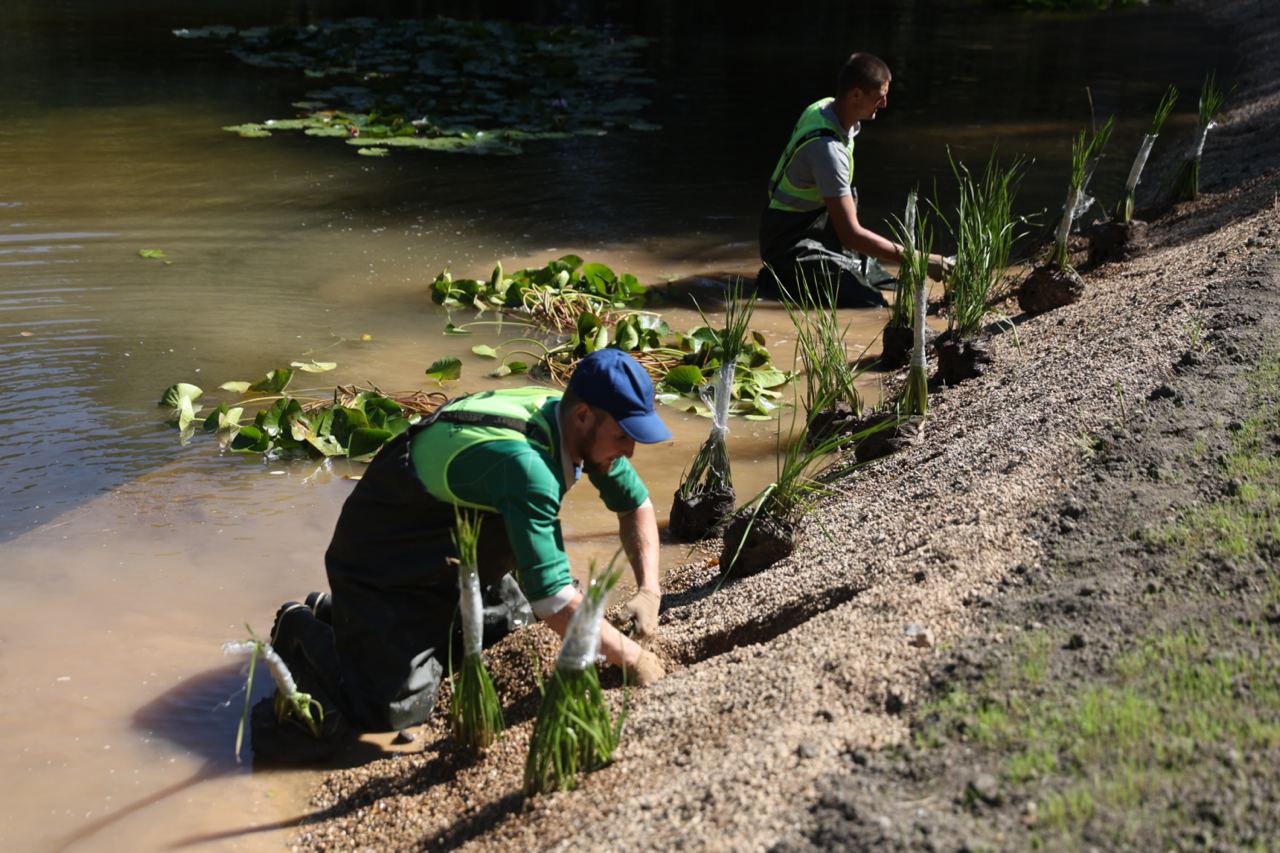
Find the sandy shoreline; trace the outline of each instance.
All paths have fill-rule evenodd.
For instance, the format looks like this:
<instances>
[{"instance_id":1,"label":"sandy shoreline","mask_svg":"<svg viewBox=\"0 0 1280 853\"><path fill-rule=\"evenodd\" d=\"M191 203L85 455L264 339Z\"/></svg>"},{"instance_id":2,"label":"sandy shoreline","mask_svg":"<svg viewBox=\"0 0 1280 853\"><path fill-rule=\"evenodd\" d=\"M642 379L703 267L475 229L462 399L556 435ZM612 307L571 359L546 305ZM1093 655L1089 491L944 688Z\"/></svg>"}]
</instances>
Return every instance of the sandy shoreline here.
<instances>
[{"instance_id":1,"label":"sandy shoreline","mask_svg":"<svg viewBox=\"0 0 1280 853\"><path fill-rule=\"evenodd\" d=\"M1177 207L1152 225L1153 249L1135 261L1104 267L1087 275L1088 291L1082 303L1018 323L1017 333L995 337L996 366L984 377L934 395L924 442L844 482L845 493L808 522L804 544L792 558L710 595L714 569L689 568L672 574L664 603L663 652L678 668L651 690L636 692L620 752L614 765L585 779L577 791L526 803L518 793L528 727L528 700L515 710L515 726L499 748L478 765L455 764L435 723L419 735L426 751L330 774L312 802L317 814L299 829L294 844L315 849L435 847L605 849L761 849L797 840L797 825L816 797L819 781L846 766L841 754L896 743L907 733L909 714L943 648L973 637L985 610L1015 571L1035 570L1045 557L1031 522L1089 468L1080 437L1104 432L1164 381L1209 312L1200 305L1207 289L1261 252L1275 254L1273 241L1258 242L1260 228L1277 226L1280 97L1273 81L1278 23L1261 2L1232 2L1210 10L1236 29L1243 66L1233 77L1241 87L1205 152L1202 200ZM915 646L904 631L910 623L932 631L934 647Z\"/></svg>"}]
</instances>

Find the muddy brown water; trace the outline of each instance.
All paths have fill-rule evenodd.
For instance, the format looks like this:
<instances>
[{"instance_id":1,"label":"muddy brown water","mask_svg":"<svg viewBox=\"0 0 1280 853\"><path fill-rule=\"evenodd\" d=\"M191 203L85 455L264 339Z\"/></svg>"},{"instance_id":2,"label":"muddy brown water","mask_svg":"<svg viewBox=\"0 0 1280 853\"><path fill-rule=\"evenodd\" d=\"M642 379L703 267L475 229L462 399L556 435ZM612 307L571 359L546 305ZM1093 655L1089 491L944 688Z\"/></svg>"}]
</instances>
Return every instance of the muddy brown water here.
<instances>
[{"instance_id":1,"label":"muddy brown water","mask_svg":"<svg viewBox=\"0 0 1280 853\"><path fill-rule=\"evenodd\" d=\"M1095 32L1077 18L981 15L966 4L901 4L868 27L855 13L799 9L824 18L822 45L799 27L781 33L735 15L586 4L584 16L655 36L653 117L664 132L549 144L508 159L399 155L375 163L319 139L239 140L218 127L278 114L301 93L292 77L239 64L211 47L172 39L170 29L216 23L306 22L322 14L348 14L344 3L227 3L215 11L176 11L146 0L104 6L81 0L8 0L0 15L0 332L0 428L8 440L0 461L0 776L10 783L0 810L0 849L145 849L206 842L236 849L276 848L301 813L319 772L256 769L231 758L243 674L219 653L221 641L243 637L245 620L264 633L279 602L323 587L322 552L358 464L268 461L218 453L202 434L184 449L158 416L156 398L173 381L196 382L221 401L218 384L312 357L340 365L303 385L371 381L392 390L423 387L423 367L445 354L464 358L463 391L496 386L469 346L504 339L493 328L466 339L442 336L445 314L428 302L426 284L446 265L459 275L484 275L499 257L508 269L574 252L655 281L755 272L755 223L762 183L798 109L822 93L850 32L860 32L898 71L891 105L859 144L864 217L878 223L911 186L946 174L945 143L968 157L993 141L1043 160L1023 186L1028 208L1057 206L1067 141L1085 113L1061 106L1088 76L1108 108L1127 108L1117 139L1134 140L1166 81L1193 91L1204 67L1185 58L1205 42L1197 18L1168 11L1116 16ZM665 408L676 441L635 454L661 516L709 421ZM616 523L584 487L573 492L561 517L575 571L612 554ZM773 477L777 423L733 421L729 442L739 496L752 495ZM780 365L788 365L793 338L781 309L765 305L756 317ZM851 351L872 341L885 319L884 311L848 312ZM383 4L368 13L390 16L460 10ZM1041 75L1001 76L1032 56ZM694 326L696 314L681 309L666 316L673 326ZM397 747L376 736L354 760ZM1128 161L1098 175L1101 185L1122 180ZM687 547L666 546L664 567L683 561ZM143 248L162 249L171 264L138 258ZM1150 49L1129 49L1140 32Z\"/></svg>"}]
</instances>

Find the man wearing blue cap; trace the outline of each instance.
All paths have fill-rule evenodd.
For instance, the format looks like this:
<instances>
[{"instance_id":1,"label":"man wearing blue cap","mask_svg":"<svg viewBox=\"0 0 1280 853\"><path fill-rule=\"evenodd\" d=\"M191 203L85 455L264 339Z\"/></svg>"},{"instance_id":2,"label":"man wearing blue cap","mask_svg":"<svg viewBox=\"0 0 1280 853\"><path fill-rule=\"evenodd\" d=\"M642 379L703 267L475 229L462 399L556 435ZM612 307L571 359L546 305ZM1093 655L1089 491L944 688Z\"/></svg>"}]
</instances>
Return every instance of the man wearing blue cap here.
<instances>
[{"instance_id":1,"label":"man wearing blue cap","mask_svg":"<svg viewBox=\"0 0 1280 853\"><path fill-rule=\"evenodd\" d=\"M653 383L645 370L622 350L604 349L580 360L565 393L537 387L484 392L456 399L382 448L345 503L325 559L331 594L312 593L305 604L287 603L277 615L271 642L293 671L301 689L321 699L328 715L343 718L325 730L397 731L423 722L434 709L458 599L452 537L456 504L483 512L478 563L485 600L486 644L537 616L562 636L583 595L572 582L558 519L562 499L584 470L608 508L618 514L620 539L634 572L638 591L625 606L641 642L656 635L660 597L656 515L645 488L629 461L636 444L667 441L672 435L655 412ZM664 676L663 666L652 653L604 622L601 627L601 654L643 687ZM269 713L255 708L254 750L285 757L302 732L273 730Z\"/></svg>"}]
</instances>

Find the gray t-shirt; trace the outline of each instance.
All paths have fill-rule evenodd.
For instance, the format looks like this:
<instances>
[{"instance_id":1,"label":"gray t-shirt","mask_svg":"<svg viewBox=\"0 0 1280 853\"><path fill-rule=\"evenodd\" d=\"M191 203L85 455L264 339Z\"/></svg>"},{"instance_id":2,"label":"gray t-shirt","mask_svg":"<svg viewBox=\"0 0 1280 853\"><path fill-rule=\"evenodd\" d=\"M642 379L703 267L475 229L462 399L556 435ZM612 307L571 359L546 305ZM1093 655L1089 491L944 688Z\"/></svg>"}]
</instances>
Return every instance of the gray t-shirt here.
<instances>
[{"instance_id":1,"label":"gray t-shirt","mask_svg":"<svg viewBox=\"0 0 1280 853\"><path fill-rule=\"evenodd\" d=\"M793 159L787 171L787 178L794 185L800 187L817 186L820 196L828 198L852 195L856 202L857 196L849 181L850 169L850 157L846 143L828 136L824 136L806 143ZM833 110L829 106L822 111L832 122L838 124ZM860 129L860 123L854 123L847 138L855 137Z\"/></svg>"}]
</instances>

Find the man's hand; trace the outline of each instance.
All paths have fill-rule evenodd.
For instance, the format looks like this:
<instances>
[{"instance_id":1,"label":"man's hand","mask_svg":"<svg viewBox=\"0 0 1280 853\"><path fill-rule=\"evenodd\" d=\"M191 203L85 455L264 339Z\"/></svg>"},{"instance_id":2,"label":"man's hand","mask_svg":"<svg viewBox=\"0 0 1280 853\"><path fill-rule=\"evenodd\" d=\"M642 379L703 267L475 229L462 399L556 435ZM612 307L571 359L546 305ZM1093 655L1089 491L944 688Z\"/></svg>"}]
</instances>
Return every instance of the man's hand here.
<instances>
[{"instance_id":1,"label":"man's hand","mask_svg":"<svg viewBox=\"0 0 1280 853\"><path fill-rule=\"evenodd\" d=\"M648 687L665 676L665 669L659 659L651 651L643 650L636 663L626 668L626 677L629 682L641 687Z\"/></svg>"},{"instance_id":2,"label":"man's hand","mask_svg":"<svg viewBox=\"0 0 1280 853\"><path fill-rule=\"evenodd\" d=\"M929 257L928 268L928 277L933 280L944 281L949 276L955 265L954 259L944 257L937 254L931 254Z\"/></svg>"},{"instance_id":3,"label":"man's hand","mask_svg":"<svg viewBox=\"0 0 1280 853\"><path fill-rule=\"evenodd\" d=\"M658 618L661 596L652 590L642 588L623 606L622 615L624 620L629 620L635 625L631 637L641 643L657 638Z\"/></svg>"}]
</instances>

